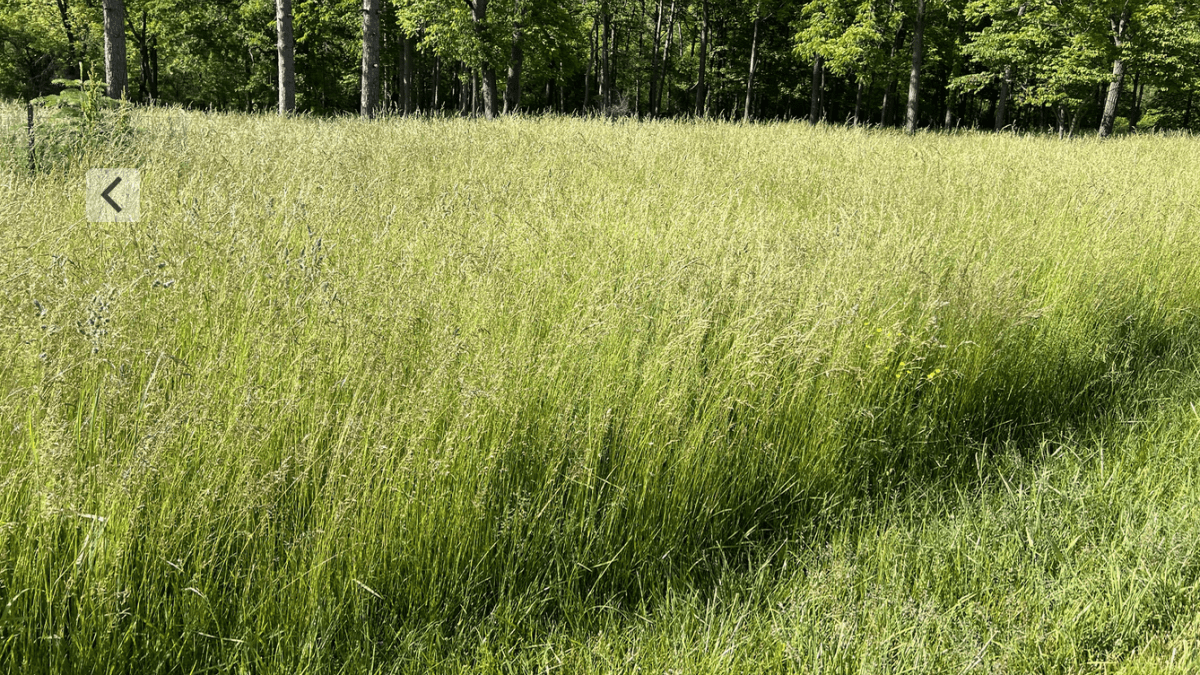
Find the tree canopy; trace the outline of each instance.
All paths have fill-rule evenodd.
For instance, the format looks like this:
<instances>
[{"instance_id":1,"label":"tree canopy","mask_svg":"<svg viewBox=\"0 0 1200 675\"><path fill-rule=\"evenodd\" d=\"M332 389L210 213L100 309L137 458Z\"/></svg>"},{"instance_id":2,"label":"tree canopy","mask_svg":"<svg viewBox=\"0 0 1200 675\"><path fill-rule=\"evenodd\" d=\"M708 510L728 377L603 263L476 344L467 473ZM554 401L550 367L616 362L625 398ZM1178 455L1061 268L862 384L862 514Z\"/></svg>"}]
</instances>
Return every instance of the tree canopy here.
<instances>
[{"instance_id":1,"label":"tree canopy","mask_svg":"<svg viewBox=\"0 0 1200 675\"><path fill-rule=\"evenodd\" d=\"M497 114L521 111L652 116L702 115L731 119L813 118L839 123L902 124L916 39L923 57L916 61L920 127L1014 128L1072 133L1105 125L1117 129L1197 129L1200 82L1200 0L858 0L382 0L379 102L382 114L430 113L484 114L487 94L497 98ZM129 99L228 110L272 110L278 96L275 0L125 0ZM104 18L100 0L0 0L0 96L25 100L57 92L56 78L104 77ZM358 111L362 85L362 0L292 0L297 111L323 115Z\"/></svg>"}]
</instances>

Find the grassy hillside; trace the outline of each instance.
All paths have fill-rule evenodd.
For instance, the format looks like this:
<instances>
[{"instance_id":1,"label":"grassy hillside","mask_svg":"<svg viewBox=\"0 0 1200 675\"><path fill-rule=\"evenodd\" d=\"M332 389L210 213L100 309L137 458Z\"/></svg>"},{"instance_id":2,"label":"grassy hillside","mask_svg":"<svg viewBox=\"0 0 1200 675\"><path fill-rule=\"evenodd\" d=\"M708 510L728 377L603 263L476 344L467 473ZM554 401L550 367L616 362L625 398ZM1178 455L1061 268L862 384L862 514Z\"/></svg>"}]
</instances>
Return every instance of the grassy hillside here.
<instances>
[{"instance_id":1,"label":"grassy hillside","mask_svg":"<svg viewBox=\"0 0 1200 675\"><path fill-rule=\"evenodd\" d=\"M1200 382L1199 143L1190 138L1128 137L1105 142L990 135L902 135L789 125L614 123L568 119L330 121L155 111L135 112L132 141L81 150L30 175L15 151L0 175L0 447L0 665L20 672L1114 672L1190 671L1200 666ZM87 223L83 171L109 165L141 168L141 223Z\"/></svg>"}]
</instances>

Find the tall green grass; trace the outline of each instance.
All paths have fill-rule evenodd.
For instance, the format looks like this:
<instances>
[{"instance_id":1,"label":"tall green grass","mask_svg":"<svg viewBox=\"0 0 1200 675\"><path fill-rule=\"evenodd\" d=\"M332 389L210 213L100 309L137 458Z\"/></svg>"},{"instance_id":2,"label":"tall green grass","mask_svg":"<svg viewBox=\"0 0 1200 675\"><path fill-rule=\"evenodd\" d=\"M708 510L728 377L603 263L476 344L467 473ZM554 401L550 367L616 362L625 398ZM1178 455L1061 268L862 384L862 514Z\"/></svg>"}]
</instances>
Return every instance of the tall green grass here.
<instances>
[{"instance_id":1,"label":"tall green grass","mask_svg":"<svg viewBox=\"0 0 1200 675\"><path fill-rule=\"evenodd\" d=\"M550 118L499 121L282 119L156 110L135 114L136 144L88 151L33 175L14 161L0 175L0 347L8 357L0 366L0 661L16 669L80 672L327 672L545 668L565 654L628 648L652 664L721 623L691 624L671 607L712 607L726 583L749 583L757 599L795 590L790 609L745 609L750 643L733 652L774 654L778 664L834 667L820 633L779 634L778 618L870 603L868 593L833 590L862 577L831 575L824 597L778 566L818 543L879 566L874 583L899 598L898 584L921 584L885 574L924 548L919 511L950 492L966 494L963 513L985 514L996 489L995 455L1035 473L1046 444L1101 443L1136 419L1152 417L1191 380L1200 336L1195 186L1200 184L1200 146L1189 139L1130 137L1103 142L992 135L899 135L787 124L619 123ZM142 170L141 223L89 224L82 214L85 169L134 165ZM595 632L655 612L678 617L679 641L652 631L645 653ZM839 634L857 646L902 626L884 612L882 623ZM883 512L901 520L903 545L868 534ZM941 560L965 534L951 528L925 556ZM1190 566L1178 577L1184 598L1200 599ZM694 662L694 668L749 669L720 659ZM613 662L575 661L574 669L623 669ZM1005 587L978 580L943 590ZM1004 519L975 515L1001 536Z\"/></svg>"}]
</instances>

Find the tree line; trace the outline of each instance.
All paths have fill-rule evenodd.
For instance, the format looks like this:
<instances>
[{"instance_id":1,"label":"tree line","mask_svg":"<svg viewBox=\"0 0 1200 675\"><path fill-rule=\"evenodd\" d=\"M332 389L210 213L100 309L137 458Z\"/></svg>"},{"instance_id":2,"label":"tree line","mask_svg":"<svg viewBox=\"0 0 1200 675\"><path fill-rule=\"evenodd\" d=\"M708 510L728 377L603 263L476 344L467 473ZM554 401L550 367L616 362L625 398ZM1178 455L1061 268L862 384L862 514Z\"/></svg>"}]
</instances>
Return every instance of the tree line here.
<instances>
[{"instance_id":1,"label":"tree line","mask_svg":"<svg viewBox=\"0 0 1200 675\"><path fill-rule=\"evenodd\" d=\"M110 97L230 110L376 115L438 112L491 118L524 111L647 117L700 116L735 120L790 119L917 128L979 128L1045 130L1068 136L1088 128L1104 136L1123 129L1194 129L1200 84L1200 0L209 0L0 0L0 96L29 99L56 91L55 79L104 78Z\"/></svg>"}]
</instances>

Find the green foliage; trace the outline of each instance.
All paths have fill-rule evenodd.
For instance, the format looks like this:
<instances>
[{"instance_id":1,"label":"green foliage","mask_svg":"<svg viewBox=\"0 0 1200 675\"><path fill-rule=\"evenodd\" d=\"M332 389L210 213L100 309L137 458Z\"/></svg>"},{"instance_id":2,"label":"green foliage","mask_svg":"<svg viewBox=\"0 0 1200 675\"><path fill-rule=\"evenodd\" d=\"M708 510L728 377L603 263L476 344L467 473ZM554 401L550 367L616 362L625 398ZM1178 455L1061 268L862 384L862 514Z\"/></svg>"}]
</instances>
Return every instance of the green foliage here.
<instances>
[{"instance_id":1,"label":"green foliage","mask_svg":"<svg viewBox=\"0 0 1200 675\"><path fill-rule=\"evenodd\" d=\"M1156 114L1144 114L1137 122L1135 128L1139 131L1146 132L1150 132L1154 131L1161 120L1160 116Z\"/></svg>"},{"instance_id":2,"label":"green foliage","mask_svg":"<svg viewBox=\"0 0 1200 675\"><path fill-rule=\"evenodd\" d=\"M853 1L841 0L816 0L804 5L795 39L797 56L809 61L819 54L831 72L844 76L852 74L860 81L865 81L869 75L886 63L888 54L885 49L900 28L904 16L901 12L893 11L878 0Z\"/></svg>"},{"instance_id":3,"label":"green foliage","mask_svg":"<svg viewBox=\"0 0 1200 675\"><path fill-rule=\"evenodd\" d=\"M647 111L652 80L661 79L665 115L691 112L699 64L702 0L672 0L661 3L626 0L490 0L484 21L476 23L468 0L388 0L384 3L382 79L389 102L399 99L405 38L414 41L412 69L419 108L428 111L437 88L439 107L461 104L461 83L482 61L494 68L502 95L515 30L524 59L522 94L526 111L562 103L567 112L582 108L586 81L589 103L596 102L603 38L593 47L593 21L608 16L616 94L630 110ZM1123 56L1129 75L1159 91L1200 91L1200 3L1195 0L1139 0L1128 4L1128 33L1118 48L1111 28L1125 4L1112 0L1092 4L1081 0L943 0L928 3L925 21L924 124L941 124L947 112L978 119L999 94L1001 78L1011 74L1010 107L1019 126L1029 128L1047 110L1094 125L1096 89L1111 77L1113 59ZM853 104L878 109L885 90L901 95L910 54L914 0L820 0L798 3L775 0L709 0L708 108L716 116L744 106L755 17L760 18L753 103L756 116L766 119L796 114L798 100L808 98L812 58L820 54L827 68L826 111L841 120ZM252 111L275 109L276 93L274 3L270 0L126 0L130 97L203 109ZM0 97L27 99L58 93L53 80L80 78L75 65L103 63L102 10L95 0L0 0ZM358 109L361 50L361 3L357 0L293 0L297 102L300 110L327 116ZM1153 99L1163 125L1173 128L1190 123L1185 94ZM662 58L669 24L671 53Z\"/></svg>"},{"instance_id":4,"label":"green foliage","mask_svg":"<svg viewBox=\"0 0 1200 675\"><path fill-rule=\"evenodd\" d=\"M1065 105L1073 109L1099 84L1107 80L1111 66L1101 40L1096 39L1094 26L1090 26L1074 5L1043 0L1027 0L1018 7L1010 1L975 0L967 5L965 16L970 20L986 25L972 34L962 50L980 70L957 77L951 85L961 90L977 92L998 80L1009 67L1016 79L1013 95L1016 105L1039 106Z\"/></svg>"},{"instance_id":5,"label":"green foliage","mask_svg":"<svg viewBox=\"0 0 1200 675\"><path fill-rule=\"evenodd\" d=\"M85 130L94 130L99 123L102 109L116 109L120 105L118 101L108 98L104 93L107 83L90 80L55 79L52 83L64 87L60 93L33 99L33 103L40 104L60 118L71 118L79 120Z\"/></svg>"},{"instance_id":6,"label":"green foliage","mask_svg":"<svg viewBox=\"0 0 1200 675\"><path fill-rule=\"evenodd\" d=\"M293 0L294 34L296 42L297 108L321 114L331 114L345 110L357 110L359 99L358 91L361 63L361 0L338 0L334 2L323 0ZM267 91L273 94L273 77L266 75ZM264 33L274 39L273 19L270 28ZM275 61L267 59L273 67Z\"/></svg>"},{"instance_id":7,"label":"green foliage","mask_svg":"<svg viewBox=\"0 0 1200 675\"><path fill-rule=\"evenodd\" d=\"M397 4L397 18L402 30L411 35L421 30L423 34L419 45L448 60L459 60L471 63L478 63L483 53L484 49L475 30L469 6L462 0L408 0Z\"/></svg>"},{"instance_id":8,"label":"green foliage","mask_svg":"<svg viewBox=\"0 0 1200 675\"><path fill-rule=\"evenodd\" d=\"M51 81L62 65L68 63L66 45L61 29L57 29L58 20L52 2L30 2L26 0L0 0L0 98L30 99L51 88Z\"/></svg>"},{"instance_id":9,"label":"green foliage","mask_svg":"<svg viewBox=\"0 0 1200 675\"><path fill-rule=\"evenodd\" d=\"M48 170L66 163L76 162L89 153L105 146L118 146L132 142L132 130L129 105L109 98L104 93L107 84L95 80L55 79L53 83L62 87L61 92L32 99L38 124L34 133L35 140L34 161L35 166Z\"/></svg>"}]
</instances>

